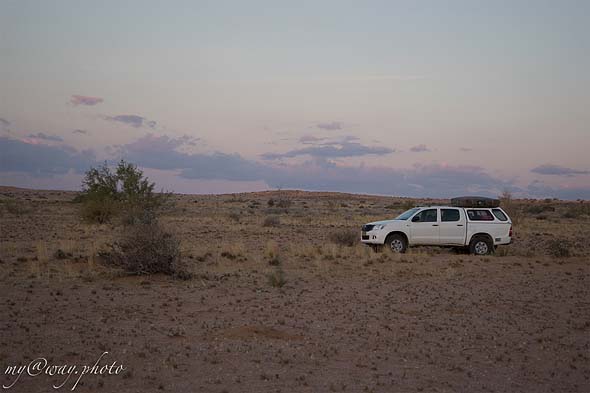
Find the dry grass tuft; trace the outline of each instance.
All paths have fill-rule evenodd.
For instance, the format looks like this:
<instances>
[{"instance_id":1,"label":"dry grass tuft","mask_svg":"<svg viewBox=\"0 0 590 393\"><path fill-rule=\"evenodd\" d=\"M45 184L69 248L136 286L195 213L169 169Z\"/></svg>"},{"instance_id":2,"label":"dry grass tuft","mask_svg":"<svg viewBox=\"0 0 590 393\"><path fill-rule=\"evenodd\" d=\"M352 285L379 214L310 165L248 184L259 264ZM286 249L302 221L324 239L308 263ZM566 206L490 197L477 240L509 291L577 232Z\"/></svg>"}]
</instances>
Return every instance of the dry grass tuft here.
<instances>
[{"instance_id":1,"label":"dry grass tuft","mask_svg":"<svg viewBox=\"0 0 590 393\"><path fill-rule=\"evenodd\" d=\"M279 247L278 245L275 241L271 240L267 242L265 252L265 257L269 265L277 266L281 264L281 261Z\"/></svg>"},{"instance_id":2,"label":"dry grass tuft","mask_svg":"<svg viewBox=\"0 0 590 393\"><path fill-rule=\"evenodd\" d=\"M223 246L221 251L220 256L229 260L241 262L249 260L246 254L246 249L242 243L230 243L232 244L227 244ZM204 254L206 259L206 254Z\"/></svg>"},{"instance_id":3,"label":"dry grass tuft","mask_svg":"<svg viewBox=\"0 0 590 393\"><path fill-rule=\"evenodd\" d=\"M263 227L279 227L281 223L280 218L280 217L275 215L266 216L263 222Z\"/></svg>"},{"instance_id":4,"label":"dry grass tuft","mask_svg":"<svg viewBox=\"0 0 590 393\"><path fill-rule=\"evenodd\" d=\"M333 232L329 236L329 240L334 243L338 245L349 247L356 245L359 241L359 235L358 231L351 229L347 228L345 229L340 229Z\"/></svg>"},{"instance_id":5,"label":"dry grass tuft","mask_svg":"<svg viewBox=\"0 0 590 393\"><path fill-rule=\"evenodd\" d=\"M1 204L0 206L3 206L5 211L10 214L17 216L22 216L31 213L32 209L23 202L25 201L13 199L7 199L5 200L0 200Z\"/></svg>"},{"instance_id":6,"label":"dry grass tuft","mask_svg":"<svg viewBox=\"0 0 590 393\"><path fill-rule=\"evenodd\" d=\"M284 272L279 266L272 271L266 275L269 285L276 288L282 288L287 282Z\"/></svg>"},{"instance_id":7,"label":"dry grass tuft","mask_svg":"<svg viewBox=\"0 0 590 393\"><path fill-rule=\"evenodd\" d=\"M561 258L566 258L571 256L570 248L571 246L570 242L564 239L550 239L547 243L547 250L550 256Z\"/></svg>"}]
</instances>

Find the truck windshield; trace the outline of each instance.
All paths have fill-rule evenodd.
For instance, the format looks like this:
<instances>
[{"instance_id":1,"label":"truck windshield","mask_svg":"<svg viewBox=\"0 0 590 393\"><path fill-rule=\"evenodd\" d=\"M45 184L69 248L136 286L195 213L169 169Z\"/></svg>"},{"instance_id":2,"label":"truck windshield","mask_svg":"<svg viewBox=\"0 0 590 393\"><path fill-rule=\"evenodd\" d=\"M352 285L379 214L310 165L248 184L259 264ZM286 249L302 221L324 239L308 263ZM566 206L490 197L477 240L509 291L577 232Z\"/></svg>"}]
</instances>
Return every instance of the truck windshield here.
<instances>
[{"instance_id":1,"label":"truck windshield","mask_svg":"<svg viewBox=\"0 0 590 393\"><path fill-rule=\"evenodd\" d=\"M409 218L421 208L413 208L409 210L408 210L397 217L396 216L395 220L406 220Z\"/></svg>"}]
</instances>

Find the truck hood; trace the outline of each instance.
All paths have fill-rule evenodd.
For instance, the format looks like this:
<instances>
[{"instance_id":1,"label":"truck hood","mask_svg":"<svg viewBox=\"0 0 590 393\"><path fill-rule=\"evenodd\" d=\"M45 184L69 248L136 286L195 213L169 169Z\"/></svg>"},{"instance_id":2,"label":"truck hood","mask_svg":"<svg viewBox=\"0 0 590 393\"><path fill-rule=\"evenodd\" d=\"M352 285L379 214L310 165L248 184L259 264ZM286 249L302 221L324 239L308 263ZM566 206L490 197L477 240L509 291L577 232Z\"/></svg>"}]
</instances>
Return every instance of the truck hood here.
<instances>
[{"instance_id":1,"label":"truck hood","mask_svg":"<svg viewBox=\"0 0 590 393\"><path fill-rule=\"evenodd\" d=\"M402 220L399 220L392 219L388 220L384 220L367 223L367 225L398 225L407 221Z\"/></svg>"}]
</instances>

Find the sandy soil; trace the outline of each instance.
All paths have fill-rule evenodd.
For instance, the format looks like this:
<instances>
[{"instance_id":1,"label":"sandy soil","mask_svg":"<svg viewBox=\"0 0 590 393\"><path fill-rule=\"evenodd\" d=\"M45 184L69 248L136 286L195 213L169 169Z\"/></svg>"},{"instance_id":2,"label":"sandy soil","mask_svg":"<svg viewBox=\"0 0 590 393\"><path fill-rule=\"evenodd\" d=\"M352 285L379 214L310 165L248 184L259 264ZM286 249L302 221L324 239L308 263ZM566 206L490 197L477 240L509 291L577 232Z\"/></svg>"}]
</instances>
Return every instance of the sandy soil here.
<instances>
[{"instance_id":1,"label":"sandy soil","mask_svg":"<svg viewBox=\"0 0 590 393\"><path fill-rule=\"evenodd\" d=\"M0 188L0 366L3 384L11 384L16 377L4 375L8 365L27 365L34 358L44 357L52 365L91 365L106 351L99 365L118 363L126 369L117 375L84 375L74 391L83 392L529 392L590 392L590 252L585 237L590 231L589 217L563 218L561 213L573 205L558 201L546 202L557 209L543 213L544 217L527 213L529 207L542 202L521 201L513 203L516 242L493 256L475 257L444 249L416 248L404 255L376 254L363 246L345 247L328 242L330 231L359 227L363 222L394 216L407 201L392 198L322 193L284 192L212 196L176 195L176 207L166 213L162 221L182 239L184 259L196 277L185 282L164 276L130 277L103 265L96 254L119 234L117 225L92 225L81 222L73 193ZM65 376L38 375L34 377L24 374L8 392L52 392ZM267 275L277 269L268 263L269 250L277 249L287 282L281 289L269 285ZM554 252L547 240L556 237L566 242L570 256ZM269 214L280 217L280 227L262 227L262 223ZM269 198L291 200L289 207L268 207ZM70 390L79 375L73 375L59 391Z\"/></svg>"}]
</instances>

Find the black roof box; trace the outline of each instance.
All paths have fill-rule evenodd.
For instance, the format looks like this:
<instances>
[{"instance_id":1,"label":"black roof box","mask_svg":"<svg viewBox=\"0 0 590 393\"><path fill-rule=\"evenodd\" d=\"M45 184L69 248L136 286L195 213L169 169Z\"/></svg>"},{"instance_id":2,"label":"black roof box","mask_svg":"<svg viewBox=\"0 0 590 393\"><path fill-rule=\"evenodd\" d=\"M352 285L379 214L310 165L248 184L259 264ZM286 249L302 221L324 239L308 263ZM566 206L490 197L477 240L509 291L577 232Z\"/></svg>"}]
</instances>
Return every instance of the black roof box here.
<instances>
[{"instance_id":1,"label":"black roof box","mask_svg":"<svg viewBox=\"0 0 590 393\"><path fill-rule=\"evenodd\" d=\"M466 196L462 197L451 198L451 205L457 207L473 208L476 207L492 208L499 207L500 203L499 199L489 198L485 197L471 196Z\"/></svg>"}]
</instances>

